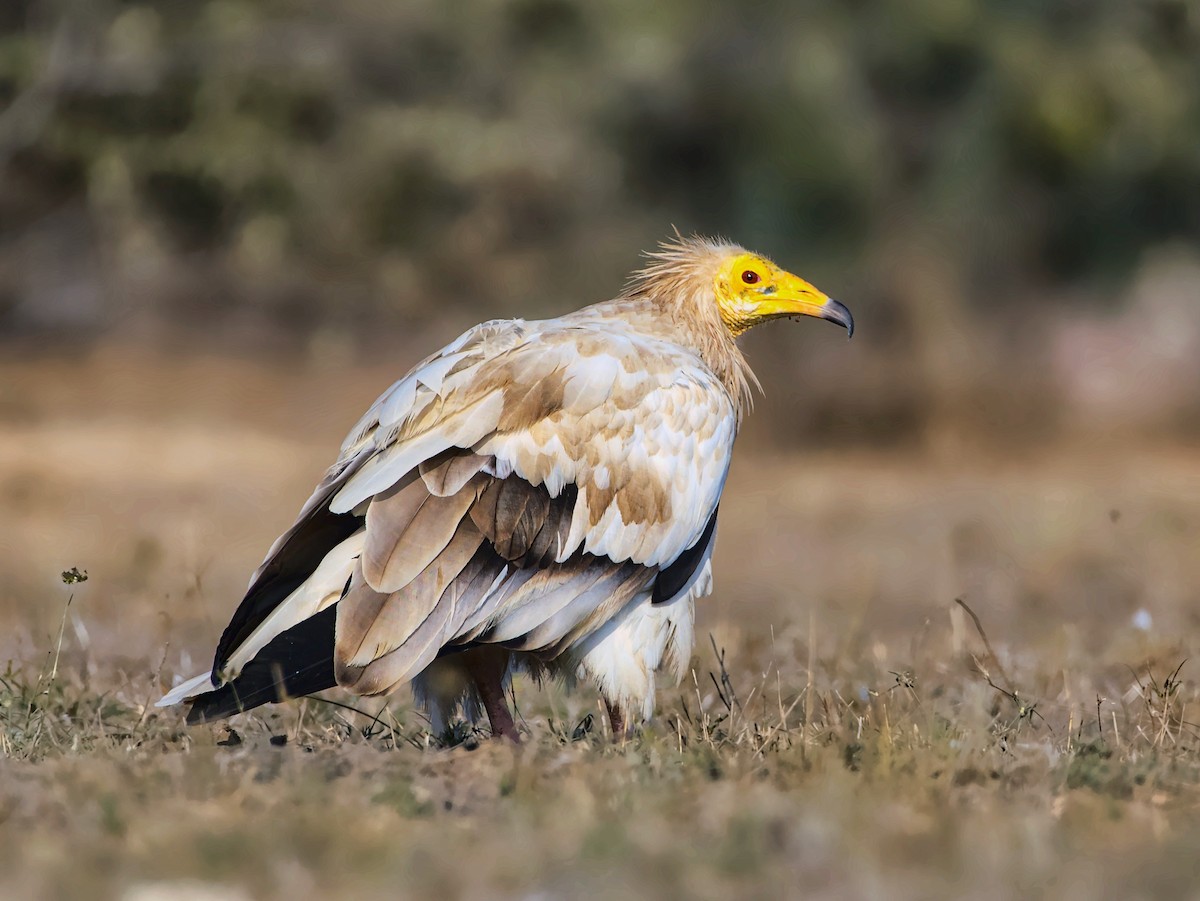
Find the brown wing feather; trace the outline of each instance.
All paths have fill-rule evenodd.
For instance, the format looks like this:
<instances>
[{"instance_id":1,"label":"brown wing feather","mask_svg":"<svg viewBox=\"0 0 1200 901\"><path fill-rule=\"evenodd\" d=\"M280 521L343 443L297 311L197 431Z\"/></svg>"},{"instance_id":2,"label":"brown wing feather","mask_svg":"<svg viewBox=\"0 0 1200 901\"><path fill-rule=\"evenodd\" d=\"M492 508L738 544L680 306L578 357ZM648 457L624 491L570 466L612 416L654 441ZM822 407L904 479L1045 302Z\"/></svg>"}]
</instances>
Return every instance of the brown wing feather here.
<instances>
[{"instance_id":1,"label":"brown wing feather","mask_svg":"<svg viewBox=\"0 0 1200 901\"><path fill-rule=\"evenodd\" d=\"M339 684L362 694L377 694L410 677L433 659L442 643L443 631L455 612L455 592L449 592L449 603L442 603L447 590L464 572L480 547L482 536L469 520L459 522L457 529L441 553L400 590L386 594L377 591L357 572L345 597L339 602L335 646L335 671Z\"/></svg>"},{"instance_id":2,"label":"brown wing feather","mask_svg":"<svg viewBox=\"0 0 1200 901\"><path fill-rule=\"evenodd\" d=\"M558 497L552 498L544 487L535 487L517 476L501 480L495 479L482 491L478 500L471 508L472 521L502 557L521 567L541 567L549 564L557 554L569 531L577 493L574 486L567 486Z\"/></svg>"},{"instance_id":3,"label":"brown wing feather","mask_svg":"<svg viewBox=\"0 0 1200 901\"><path fill-rule=\"evenodd\" d=\"M550 498L544 489L540 490L517 478L492 480L471 509L472 519L483 534L489 538L498 553L507 560L517 560L526 554L545 522L550 509Z\"/></svg>"},{"instance_id":4,"label":"brown wing feather","mask_svg":"<svg viewBox=\"0 0 1200 901\"><path fill-rule=\"evenodd\" d=\"M362 570L367 582L374 588L385 593L397 591L409 583L445 550L470 510L483 486L481 477L480 483L469 483L457 493L446 497L432 496L423 480L415 480L395 493L389 492L372 501L366 513L367 538L362 557Z\"/></svg>"},{"instance_id":5,"label":"brown wing feather","mask_svg":"<svg viewBox=\"0 0 1200 901\"><path fill-rule=\"evenodd\" d=\"M487 463L489 458L471 453L464 453L456 447L419 464L419 472L429 492L437 497L447 497L458 493Z\"/></svg>"}]
</instances>

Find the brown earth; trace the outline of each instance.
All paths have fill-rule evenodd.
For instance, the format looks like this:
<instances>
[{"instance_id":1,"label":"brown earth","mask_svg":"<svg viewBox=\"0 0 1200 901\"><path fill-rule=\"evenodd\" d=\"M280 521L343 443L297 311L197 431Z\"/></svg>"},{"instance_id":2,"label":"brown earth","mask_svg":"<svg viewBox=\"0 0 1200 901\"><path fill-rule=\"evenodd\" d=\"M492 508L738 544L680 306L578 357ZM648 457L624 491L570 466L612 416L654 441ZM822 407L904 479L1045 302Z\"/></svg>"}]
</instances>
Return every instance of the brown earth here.
<instances>
[{"instance_id":1,"label":"brown earth","mask_svg":"<svg viewBox=\"0 0 1200 901\"><path fill-rule=\"evenodd\" d=\"M112 349L0 363L0 659L12 660L0 690L4 729L0 773L0 893L7 897L405 897L742 896L869 897L1185 897L1192 889L1197 799L1196 683L1189 660L1200 650L1200 458L1186 448L1094 439L992 454L950 433L906 450L785 452L745 439L723 505L715 595L703 604L693 680L663 694L657 723L620 749L583 726L596 701L588 691L516 686L529 741L520 753L484 742L437 751L403 695L378 722L309 700L246 716L225 727L184 730L177 714L145 706L176 676L200 672L253 567L294 514L360 412L405 366L300 366ZM59 575L73 566L88 572L87 582L66 586ZM955 597L978 613L990 650Z\"/></svg>"}]
</instances>

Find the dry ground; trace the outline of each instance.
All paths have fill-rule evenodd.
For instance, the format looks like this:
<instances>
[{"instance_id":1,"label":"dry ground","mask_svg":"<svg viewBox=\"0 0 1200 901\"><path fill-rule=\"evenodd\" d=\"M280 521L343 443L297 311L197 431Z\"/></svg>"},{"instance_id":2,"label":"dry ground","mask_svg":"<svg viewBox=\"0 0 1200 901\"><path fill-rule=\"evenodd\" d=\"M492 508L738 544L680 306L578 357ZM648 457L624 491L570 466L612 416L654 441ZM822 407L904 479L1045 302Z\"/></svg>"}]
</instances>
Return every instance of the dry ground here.
<instances>
[{"instance_id":1,"label":"dry ground","mask_svg":"<svg viewBox=\"0 0 1200 901\"><path fill-rule=\"evenodd\" d=\"M1200 457L1184 449L1094 439L998 458L946 439L933 452L769 453L747 440L723 505L717 594L704 604L692 679L661 696L658 720L631 742L611 745L591 694L518 684L517 701L530 738L519 751L471 736L457 748L435 748L405 696L387 706L356 700L360 713L312 700L237 718L227 727L184 729L179 714L147 706L174 677L201 670L251 568L298 508L354 418L400 367L316 370L115 351L0 363L0 657L11 662L0 686L0 895L6 898L619 897L1200 897L1196 848L1200 843L1200 596ZM59 575L76 565L88 581L68 586ZM989 647L956 596L978 613Z\"/></svg>"}]
</instances>

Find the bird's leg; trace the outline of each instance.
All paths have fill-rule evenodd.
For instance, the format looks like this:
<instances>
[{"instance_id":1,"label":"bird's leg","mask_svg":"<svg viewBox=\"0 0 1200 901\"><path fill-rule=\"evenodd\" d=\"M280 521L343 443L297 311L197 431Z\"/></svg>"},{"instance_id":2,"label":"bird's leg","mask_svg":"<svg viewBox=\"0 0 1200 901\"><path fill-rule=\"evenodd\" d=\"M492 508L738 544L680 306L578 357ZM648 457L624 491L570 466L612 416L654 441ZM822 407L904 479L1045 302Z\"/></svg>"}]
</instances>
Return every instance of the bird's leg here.
<instances>
[{"instance_id":1,"label":"bird's leg","mask_svg":"<svg viewBox=\"0 0 1200 901\"><path fill-rule=\"evenodd\" d=\"M618 704L605 700L612 736L614 740L623 740L626 736L626 726L623 712Z\"/></svg>"},{"instance_id":2,"label":"bird's leg","mask_svg":"<svg viewBox=\"0 0 1200 901\"><path fill-rule=\"evenodd\" d=\"M488 716L494 738L507 738L519 745L520 738L506 700L503 687L503 681L508 662L508 654L497 649L481 648L464 653L464 662Z\"/></svg>"}]
</instances>

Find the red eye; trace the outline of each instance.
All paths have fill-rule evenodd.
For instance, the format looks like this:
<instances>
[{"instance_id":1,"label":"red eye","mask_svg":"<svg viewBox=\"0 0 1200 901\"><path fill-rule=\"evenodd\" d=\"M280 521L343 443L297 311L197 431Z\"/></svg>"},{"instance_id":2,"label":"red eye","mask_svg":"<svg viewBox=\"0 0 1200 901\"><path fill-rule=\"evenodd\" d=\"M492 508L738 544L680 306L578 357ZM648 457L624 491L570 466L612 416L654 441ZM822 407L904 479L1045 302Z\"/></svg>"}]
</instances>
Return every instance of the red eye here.
<instances>
[{"instance_id":1,"label":"red eye","mask_svg":"<svg viewBox=\"0 0 1200 901\"><path fill-rule=\"evenodd\" d=\"M754 284L759 282L760 278L759 274L752 270L746 270L741 273L741 277L744 283L749 284Z\"/></svg>"}]
</instances>

